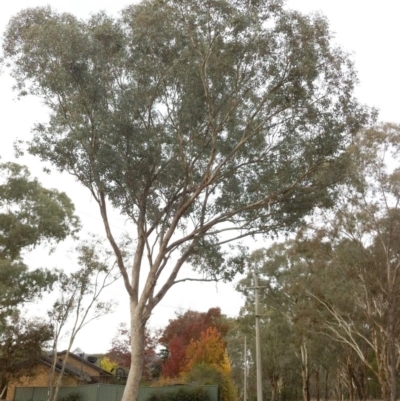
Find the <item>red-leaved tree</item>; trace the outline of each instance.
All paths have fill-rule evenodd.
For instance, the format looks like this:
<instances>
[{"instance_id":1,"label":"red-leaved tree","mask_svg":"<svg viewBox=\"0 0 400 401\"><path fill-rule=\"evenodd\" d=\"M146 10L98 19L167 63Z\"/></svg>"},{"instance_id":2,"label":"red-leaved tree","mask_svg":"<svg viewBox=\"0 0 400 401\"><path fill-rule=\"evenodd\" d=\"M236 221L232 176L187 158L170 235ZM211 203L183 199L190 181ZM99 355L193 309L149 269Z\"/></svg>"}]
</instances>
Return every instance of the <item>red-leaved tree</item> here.
<instances>
[{"instance_id":1,"label":"red-leaved tree","mask_svg":"<svg viewBox=\"0 0 400 401\"><path fill-rule=\"evenodd\" d=\"M117 331L112 340L111 344L112 348L108 351L107 355L111 360L116 362L121 367L129 368L131 362L130 339L130 334L127 328L125 323L122 323L118 326Z\"/></svg>"},{"instance_id":2,"label":"red-leaved tree","mask_svg":"<svg viewBox=\"0 0 400 401\"><path fill-rule=\"evenodd\" d=\"M207 312L187 311L182 314L177 314L176 318L170 320L168 325L163 331L158 342L168 349L168 356L164 362L162 369L162 376L171 378L179 376L185 369L187 361L186 351L191 342L199 340L202 333L207 331L208 329L213 328L224 338L229 328L224 316L221 312L220 308L210 308Z\"/></svg>"},{"instance_id":3,"label":"red-leaved tree","mask_svg":"<svg viewBox=\"0 0 400 401\"><path fill-rule=\"evenodd\" d=\"M107 355L111 360L117 363L119 367L129 368L131 364L131 339L130 332L125 323L121 323L117 328L117 332L113 338L111 344L112 346ZM142 381L150 381L153 377L153 366L157 364L156 345L157 347L157 336L146 331L145 336L144 364Z\"/></svg>"},{"instance_id":4,"label":"red-leaved tree","mask_svg":"<svg viewBox=\"0 0 400 401\"><path fill-rule=\"evenodd\" d=\"M184 370L186 363L186 346L184 345L183 338L177 335L169 342L168 347L169 354L162 367L162 376L170 378L177 377Z\"/></svg>"}]
</instances>

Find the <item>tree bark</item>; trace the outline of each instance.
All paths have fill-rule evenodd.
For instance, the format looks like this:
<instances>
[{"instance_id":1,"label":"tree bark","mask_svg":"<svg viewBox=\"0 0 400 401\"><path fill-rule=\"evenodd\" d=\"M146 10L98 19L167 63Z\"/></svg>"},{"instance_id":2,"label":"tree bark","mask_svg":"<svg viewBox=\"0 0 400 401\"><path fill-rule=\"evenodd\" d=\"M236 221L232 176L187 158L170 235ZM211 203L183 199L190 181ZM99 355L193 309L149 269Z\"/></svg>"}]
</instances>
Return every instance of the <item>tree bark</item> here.
<instances>
[{"instance_id":1,"label":"tree bark","mask_svg":"<svg viewBox=\"0 0 400 401\"><path fill-rule=\"evenodd\" d=\"M271 401L276 401L276 383L272 382L271 383Z\"/></svg>"},{"instance_id":2,"label":"tree bark","mask_svg":"<svg viewBox=\"0 0 400 401\"><path fill-rule=\"evenodd\" d=\"M271 392L271 401L276 401L276 399L278 384L279 376L272 373L270 376Z\"/></svg>"},{"instance_id":3,"label":"tree bark","mask_svg":"<svg viewBox=\"0 0 400 401\"><path fill-rule=\"evenodd\" d=\"M302 365L302 391L303 401L310 401L310 381L308 363L308 356L307 347L305 342L303 342L300 347L301 351Z\"/></svg>"},{"instance_id":4,"label":"tree bark","mask_svg":"<svg viewBox=\"0 0 400 401\"><path fill-rule=\"evenodd\" d=\"M337 398L338 401L343 401L343 397L342 380L342 376L340 370L341 369L337 369L337 384L336 388Z\"/></svg>"},{"instance_id":5,"label":"tree bark","mask_svg":"<svg viewBox=\"0 0 400 401\"><path fill-rule=\"evenodd\" d=\"M0 393L0 399L3 399L6 393L8 385L6 384Z\"/></svg>"},{"instance_id":6,"label":"tree bark","mask_svg":"<svg viewBox=\"0 0 400 401\"><path fill-rule=\"evenodd\" d=\"M397 394L396 389L397 385L396 378L397 369L396 368L396 359L395 330L396 320L395 303L394 299L393 288L389 296L388 315L388 360L389 376L388 380L389 384L389 393L390 401L396 401Z\"/></svg>"},{"instance_id":7,"label":"tree bark","mask_svg":"<svg viewBox=\"0 0 400 401\"><path fill-rule=\"evenodd\" d=\"M367 397L366 395L365 382L364 370L358 371L358 374L350 362L348 362L349 382L354 386L357 393L358 399L361 401L366 401ZM361 368L361 369L365 369L365 364L363 364ZM355 396L355 394L353 394L353 399Z\"/></svg>"},{"instance_id":8,"label":"tree bark","mask_svg":"<svg viewBox=\"0 0 400 401\"><path fill-rule=\"evenodd\" d=\"M146 321L138 309L135 301L131 299L131 352L132 350L131 359L131 364L127 380L121 401L134 401L138 400L143 369L145 340L145 327Z\"/></svg>"},{"instance_id":9,"label":"tree bark","mask_svg":"<svg viewBox=\"0 0 400 401\"><path fill-rule=\"evenodd\" d=\"M353 371L353 367L351 363L350 358L347 358L347 372L349 396L349 401L354 401L355 397L354 387L353 380L354 373Z\"/></svg>"},{"instance_id":10,"label":"tree bark","mask_svg":"<svg viewBox=\"0 0 400 401\"><path fill-rule=\"evenodd\" d=\"M316 393L316 401L320 401L320 368L318 367L316 371L316 375L315 377L316 383L315 381Z\"/></svg>"},{"instance_id":11,"label":"tree bark","mask_svg":"<svg viewBox=\"0 0 400 401\"><path fill-rule=\"evenodd\" d=\"M52 360L52 367L51 367L48 379L48 384L47 401L49 401L53 400L54 396L54 389L55 373L57 361L57 352L56 345L58 341L57 337L54 341L53 348L52 353L53 351Z\"/></svg>"},{"instance_id":12,"label":"tree bark","mask_svg":"<svg viewBox=\"0 0 400 401\"><path fill-rule=\"evenodd\" d=\"M328 401L329 395L328 384L329 374L328 370L326 370L325 375L325 382L324 401Z\"/></svg>"}]
</instances>

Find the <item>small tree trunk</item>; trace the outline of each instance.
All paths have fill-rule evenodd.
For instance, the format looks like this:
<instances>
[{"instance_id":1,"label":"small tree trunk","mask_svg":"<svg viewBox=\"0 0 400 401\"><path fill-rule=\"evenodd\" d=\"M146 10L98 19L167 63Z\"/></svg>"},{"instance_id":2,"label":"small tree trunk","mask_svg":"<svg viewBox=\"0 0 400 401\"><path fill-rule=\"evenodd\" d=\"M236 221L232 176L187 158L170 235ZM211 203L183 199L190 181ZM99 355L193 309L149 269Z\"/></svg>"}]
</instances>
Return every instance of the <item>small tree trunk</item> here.
<instances>
[{"instance_id":1,"label":"small tree trunk","mask_svg":"<svg viewBox=\"0 0 400 401\"><path fill-rule=\"evenodd\" d=\"M276 397L277 389L276 383L273 378L271 381L271 401L276 401Z\"/></svg>"},{"instance_id":2,"label":"small tree trunk","mask_svg":"<svg viewBox=\"0 0 400 401\"><path fill-rule=\"evenodd\" d=\"M389 376L388 380L389 384L389 393L390 401L396 401L397 394L396 387L397 387L396 376L397 371L396 366L396 345L395 347L396 336L395 332L396 318L394 295L390 294L388 310L388 362Z\"/></svg>"},{"instance_id":3,"label":"small tree trunk","mask_svg":"<svg viewBox=\"0 0 400 401\"><path fill-rule=\"evenodd\" d=\"M303 401L310 401L310 381L308 363L308 356L307 347L305 342L303 342L300 348L301 349L302 365L302 389Z\"/></svg>"},{"instance_id":4,"label":"small tree trunk","mask_svg":"<svg viewBox=\"0 0 400 401\"><path fill-rule=\"evenodd\" d=\"M349 368L350 382L355 388L357 392L358 398L361 401L366 401L365 386L364 381L364 375L363 370L359 371L358 374L351 364L349 364ZM364 368L365 365L360 368L365 369ZM355 399L355 395L354 393L354 397Z\"/></svg>"},{"instance_id":5,"label":"small tree trunk","mask_svg":"<svg viewBox=\"0 0 400 401\"><path fill-rule=\"evenodd\" d=\"M131 324L131 347L132 351L131 360L131 365L124 391L121 401L137 401L138 399L140 388L140 384L142 376L144 359L145 331L145 323L141 315L136 312L133 302L131 302Z\"/></svg>"},{"instance_id":6,"label":"small tree trunk","mask_svg":"<svg viewBox=\"0 0 400 401\"><path fill-rule=\"evenodd\" d=\"M6 393L8 385L6 384L5 383L4 387L0 393L0 399L3 399Z\"/></svg>"},{"instance_id":7,"label":"small tree trunk","mask_svg":"<svg viewBox=\"0 0 400 401\"><path fill-rule=\"evenodd\" d=\"M315 377L316 383L315 381L316 393L316 401L320 401L320 378L319 371L320 373L320 368L318 367L316 371L316 375Z\"/></svg>"},{"instance_id":8,"label":"small tree trunk","mask_svg":"<svg viewBox=\"0 0 400 401\"><path fill-rule=\"evenodd\" d=\"M355 401L355 395L353 382L352 377L349 377L348 380L349 396L349 401Z\"/></svg>"},{"instance_id":9,"label":"small tree trunk","mask_svg":"<svg viewBox=\"0 0 400 401\"><path fill-rule=\"evenodd\" d=\"M57 363L57 351L56 346L58 342L58 338L57 336L54 340L52 353L53 351L52 360L52 367L51 367L48 379L48 388L47 401L52 401L54 397L55 372Z\"/></svg>"},{"instance_id":10,"label":"small tree trunk","mask_svg":"<svg viewBox=\"0 0 400 401\"><path fill-rule=\"evenodd\" d=\"M338 368L337 373L337 399L338 401L342 401L343 399L342 381L341 374L340 370Z\"/></svg>"},{"instance_id":11,"label":"small tree trunk","mask_svg":"<svg viewBox=\"0 0 400 401\"><path fill-rule=\"evenodd\" d=\"M67 364L71 346L73 342L73 338L71 337L64 359L62 362L62 366L55 387L53 385L53 390L52 397L48 399L51 401L56 401L58 397L59 390L62 385L62 382L65 370L66 364Z\"/></svg>"},{"instance_id":12,"label":"small tree trunk","mask_svg":"<svg viewBox=\"0 0 400 401\"><path fill-rule=\"evenodd\" d=\"M347 358L347 375L348 381L349 397L349 401L354 401L355 395L353 381L353 374L354 374L352 365L350 361L350 358Z\"/></svg>"},{"instance_id":13,"label":"small tree trunk","mask_svg":"<svg viewBox=\"0 0 400 401\"><path fill-rule=\"evenodd\" d=\"M362 394L363 396L362 401L367 401L367 400L369 396L369 388L367 371L367 367L364 363L361 367L362 376Z\"/></svg>"},{"instance_id":14,"label":"small tree trunk","mask_svg":"<svg viewBox=\"0 0 400 401\"><path fill-rule=\"evenodd\" d=\"M379 378L378 380L380 384L381 390L381 394L383 401L390 401L390 392L387 383L384 378Z\"/></svg>"},{"instance_id":15,"label":"small tree trunk","mask_svg":"<svg viewBox=\"0 0 400 401\"><path fill-rule=\"evenodd\" d=\"M388 358L387 344L380 344L378 338L379 340L379 335L376 330L371 330L372 338L377 366L376 370L374 372L378 380L380 386L381 392L381 396L384 401L390 401L390 390L388 386L388 380L389 374L388 369L387 356Z\"/></svg>"},{"instance_id":16,"label":"small tree trunk","mask_svg":"<svg viewBox=\"0 0 400 401\"><path fill-rule=\"evenodd\" d=\"M277 399L278 390L279 380L279 375L272 373L270 376L271 394L271 401L276 401Z\"/></svg>"},{"instance_id":17,"label":"small tree trunk","mask_svg":"<svg viewBox=\"0 0 400 401\"><path fill-rule=\"evenodd\" d=\"M329 394L328 385L329 374L328 370L326 370L325 375L325 383L324 400L327 401L328 401Z\"/></svg>"}]
</instances>

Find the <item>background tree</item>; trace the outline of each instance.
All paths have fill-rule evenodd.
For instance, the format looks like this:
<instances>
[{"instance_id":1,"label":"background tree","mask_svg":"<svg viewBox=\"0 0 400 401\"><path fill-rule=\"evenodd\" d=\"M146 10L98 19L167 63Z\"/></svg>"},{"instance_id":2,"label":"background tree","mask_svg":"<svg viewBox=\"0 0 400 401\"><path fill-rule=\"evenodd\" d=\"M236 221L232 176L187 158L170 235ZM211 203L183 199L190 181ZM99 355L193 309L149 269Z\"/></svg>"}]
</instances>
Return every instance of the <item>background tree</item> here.
<instances>
[{"instance_id":1,"label":"background tree","mask_svg":"<svg viewBox=\"0 0 400 401\"><path fill-rule=\"evenodd\" d=\"M362 361L376 376L380 384L383 399L393 401L396 397L398 360L399 356L398 337L400 333L399 307L400 227L400 161L399 157L400 129L397 125L386 124L359 133L349 151L353 162L348 184L342 188L341 195L333 214L324 214L326 228L323 232L325 241L331 241L334 248L331 265L341 272L351 289L352 301L359 314L349 313L347 304L340 303L333 297L328 298L313 294L330 314L331 320L325 322L333 337L345 343L353 349ZM368 356L372 350L375 359L373 363Z\"/></svg>"},{"instance_id":2,"label":"background tree","mask_svg":"<svg viewBox=\"0 0 400 401\"><path fill-rule=\"evenodd\" d=\"M283 230L290 230L316 206L323 207L331 204L333 187L340 179L346 163L340 156L344 147L366 119L366 112L353 98L355 75L352 65L340 49L332 47L327 22L320 16L309 17L283 8L279 0L253 2L153 0L125 8L120 19L113 19L100 12L85 23L68 14L58 14L47 8L26 9L11 20L4 38L4 56L17 82L16 87L21 95L30 93L43 99L50 112L50 121L37 125L29 151L76 177L91 193L98 205L108 239L117 259L130 301L132 361L123 401L136 401L142 373L145 327L152 311L173 285L188 278L178 276L183 264L189 263L207 279L230 279L242 265L242 247L236 246L230 250L225 244L252 235L274 235ZM124 251L114 237L108 215L108 207L114 207L134 225L133 259L127 265L122 256ZM150 268L143 274L147 260Z\"/></svg>"},{"instance_id":3,"label":"background tree","mask_svg":"<svg viewBox=\"0 0 400 401\"><path fill-rule=\"evenodd\" d=\"M396 393L399 352L398 342L400 325L398 317L399 313L399 215L398 207L400 203L399 178L399 126L387 124L359 132L348 150L352 163L348 179L340 188L340 194L333 209L314 216L314 222L299 232L296 239L277 244L253 257L261 260L260 271L263 275L263 283L267 288L263 298L267 306L286 315L296 334L293 343L300 338L304 401L310 397L312 373L317 386L321 369L328 371L313 356L314 351L325 348L322 334L338 342L331 365L336 367L335 393L340 399L346 392L350 399L366 399L369 391L368 384L378 381L383 400L392 400ZM274 298L280 301L274 304Z\"/></svg>"},{"instance_id":4,"label":"background tree","mask_svg":"<svg viewBox=\"0 0 400 401\"><path fill-rule=\"evenodd\" d=\"M120 367L129 368L131 363L130 332L125 323L120 323L117 329L117 331L112 340L110 349L107 353L107 356L112 360L116 362Z\"/></svg>"},{"instance_id":5,"label":"background tree","mask_svg":"<svg viewBox=\"0 0 400 401\"><path fill-rule=\"evenodd\" d=\"M101 368L111 373L112 373L116 370L115 369L119 367L118 363L115 362L108 357L106 356L101 358L99 364L100 368Z\"/></svg>"},{"instance_id":6,"label":"background tree","mask_svg":"<svg viewBox=\"0 0 400 401\"><path fill-rule=\"evenodd\" d=\"M102 301L100 297L104 289L108 287L120 277L113 269L116 264L110 262L111 255L99 247L99 243L84 242L77 247L79 269L69 274L62 272L58 276L57 284L59 296L49 313L50 320L53 326L53 343L52 347L53 359L49 382L48 401L56 401L70 351L77 336L83 327L92 321L112 312L113 308L112 302ZM61 338L65 333L68 323L72 323L68 333L68 343L65 355L62 361L62 367L55 381L56 366L58 362L57 347Z\"/></svg>"},{"instance_id":7,"label":"background tree","mask_svg":"<svg viewBox=\"0 0 400 401\"><path fill-rule=\"evenodd\" d=\"M36 246L46 241L53 241L58 242L64 239L78 228L78 218L73 214L74 206L66 194L44 188L36 179L32 179L26 167L13 163L2 163L0 167L1 174L0 197L0 255L2 259L15 260L21 257L21 250Z\"/></svg>"},{"instance_id":8,"label":"background tree","mask_svg":"<svg viewBox=\"0 0 400 401\"><path fill-rule=\"evenodd\" d=\"M249 272L246 278L239 283L238 290L246 296L245 304L241 310L237 326L241 334L247 336L249 353L248 357L249 371L249 397L254 397L256 393L256 367L255 330L255 299L253 274L257 272L259 279L259 285L264 288L259 291L260 303L259 307L261 335L261 355L263 379L263 393L269 395L272 400L278 399L281 394L285 394L290 399L289 393L293 386L298 390L301 376L301 368L300 349L302 333L295 342L294 312L293 307L296 303L296 295L286 290L287 271L281 266L287 252L287 247L279 244L267 250L260 250L253 252L249 259ZM281 267L275 270L276 264L271 265L269 255L276 254L277 264ZM287 379L294 373L296 378ZM300 393L297 393L294 398L298 398Z\"/></svg>"},{"instance_id":9,"label":"background tree","mask_svg":"<svg viewBox=\"0 0 400 401\"><path fill-rule=\"evenodd\" d=\"M31 178L27 168L14 163L1 163L0 168L0 399L6 394L7 386L10 376L15 378L29 373L41 354L43 345L51 339L51 326L22 318L18 309L24 304L32 301L41 295L43 291L50 289L56 279L54 272L42 269L29 270L23 260L23 252L43 243L56 243L75 233L79 228L79 220L74 214L74 206L66 194L44 188L36 179Z\"/></svg>"},{"instance_id":10,"label":"background tree","mask_svg":"<svg viewBox=\"0 0 400 401\"><path fill-rule=\"evenodd\" d=\"M118 327L117 331L112 340L111 349L107 352L107 356L120 367L129 369L131 362L131 343L130 332L125 323L121 323ZM146 330L145 337L144 360L144 368L142 378L142 383L148 383L157 378L160 374L160 370L161 370L159 357L157 355L156 348L158 344L158 332L152 333Z\"/></svg>"},{"instance_id":11,"label":"background tree","mask_svg":"<svg viewBox=\"0 0 400 401\"><path fill-rule=\"evenodd\" d=\"M189 310L182 313L177 313L175 319L170 319L168 324L162 331L159 341L162 345L167 346L170 341L176 336L181 338L184 346L187 347L192 340L197 340L200 336L202 332L211 327L215 327L222 336L226 335L229 329L229 326L225 316L221 314L221 310L218 306L210 309L206 312L201 312Z\"/></svg>"},{"instance_id":12,"label":"background tree","mask_svg":"<svg viewBox=\"0 0 400 401\"><path fill-rule=\"evenodd\" d=\"M226 351L226 345L220 334L216 328L210 327L200 334L200 338L197 340L192 340L186 351L186 365L185 370L191 370L195 364L210 364L225 370L229 371L230 369Z\"/></svg>"},{"instance_id":13,"label":"background tree","mask_svg":"<svg viewBox=\"0 0 400 401\"><path fill-rule=\"evenodd\" d=\"M189 310L183 313L177 315L175 319L170 319L169 323L162 331L158 342L165 347L164 353L165 357L162 366L162 375L169 378L178 377L185 369L187 361L186 351L191 342L198 340L203 332L210 328L216 328L219 333L224 337L227 333L229 328L226 317L221 314L220 308L211 308L206 312L201 312Z\"/></svg>"},{"instance_id":14,"label":"background tree","mask_svg":"<svg viewBox=\"0 0 400 401\"><path fill-rule=\"evenodd\" d=\"M48 271L42 269L28 270L27 266L23 263L22 252L45 242L59 242L75 232L79 227L78 219L74 214L74 206L66 194L44 188L36 179L32 179L26 167L13 163L2 163L0 167L0 321L17 307L26 302L30 302L36 297L55 280L55 276Z\"/></svg>"},{"instance_id":15,"label":"background tree","mask_svg":"<svg viewBox=\"0 0 400 401\"><path fill-rule=\"evenodd\" d=\"M211 384L216 384L220 386L222 399L227 401L234 399L236 395L231 376L231 369L227 351L226 343L224 339L229 329L229 321L221 312L220 308L211 308L206 312L201 312L189 310L183 313L177 314L175 319L170 319L169 323L160 333L158 342L165 347L161 352L163 358L161 376L154 384L159 385L182 383Z\"/></svg>"},{"instance_id":16,"label":"background tree","mask_svg":"<svg viewBox=\"0 0 400 401\"><path fill-rule=\"evenodd\" d=\"M314 243L305 243L299 240L288 240L281 243L273 244L269 249L255 251L249 260L250 271L247 278L240 282L238 289L246 295L246 301L239 320L239 330L249 337L254 333L255 317L254 306L253 271L259 272L259 285L264 288L260 291L260 301L262 352L263 390L273 398L283 397L290 399L298 399L301 393L304 401L308 401L312 398L320 398L323 390L325 398L333 387L328 381L329 375L333 376L331 368L337 365L337 349L321 330L325 310L308 293L316 290L323 294L329 287L335 288L337 272L331 272L331 280L325 268L327 265L326 244L320 244L320 253ZM255 376L255 345L254 340L249 343L251 378ZM255 381L250 379L249 384L255 387ZM340 297L341 291L336 290L335 295Z\"/></svg>"},{"instance_id":17,"label":"background tree","mask_svg":"<svg viewBox=\"0 0 400 401\"><path fill-rule=\"evenodd\" d=\"M268 307L261 307L263 318L261 324L261 344L263 383L263 393L267 395L272 401L282 398L289 399L296 399L295 393L299 386L299 379L300 363L293 340L293 330L285 315L278 310L272 310ZM255 341L255 319L254 304L250 304L254 297L249 297L248 301L241 311L238 321L238 329L241 336L246 336L248 353L247 357L248 379L248 395L249 399L255 399L256 392ZM243 355L239 354L239 360L233 365L237 368L234 374L237 382L243 382ZM232 361L236 354L231 352L229 354ZM243 342L239 345L243 348ZM228 346L228 351L232 348Z\"/></svg>"},{"instance_id":18,"label":"background tree","mask_svg":"<svg viewBox=\"0 0 400 401\"><path fill-rule=\"evenodd\" d=\"M0 334L0 399L5 398L8 383L11 378L15 380L22 376L29 376L35 366L38 362L44 348L52 338L52 330L51 326L45 323L39 322L35 319L27 320L21 317L16 310L10 318L7 325L2 327Z\"/></svg>"},{"instance_id":19,"label":"background tree","mask_svg":"<svg viewBox=\"0 0 400 401\"><path fill-rule=\"evenodd\" d=\"M168 343L168 348L166 348L167 354L162 364L162 368L161 372L163 377L172 378L178 378L185 369L186 365L186 358L187 344L184 344L184 340L182 336L175 335Z\"/></svg>"},{"instance_id":20,"label":"background tree","mask_svg":"<svg viewBox=\"0 0 400 401\"><path fill-rule=\"evenodd\" d=\"M235 389L230 375L231 371L230 363L227 352L226 344L221 335L215 327L209 327L199 335L201 336L197 341L192 339L186 350L186 365L184 370L186 374L184 376L186 381L191 383L206 384L210 384L212 379L217 381L213 382L220 386L221 401L232 401L236 399Z\"/></svg>"}]
</instances>

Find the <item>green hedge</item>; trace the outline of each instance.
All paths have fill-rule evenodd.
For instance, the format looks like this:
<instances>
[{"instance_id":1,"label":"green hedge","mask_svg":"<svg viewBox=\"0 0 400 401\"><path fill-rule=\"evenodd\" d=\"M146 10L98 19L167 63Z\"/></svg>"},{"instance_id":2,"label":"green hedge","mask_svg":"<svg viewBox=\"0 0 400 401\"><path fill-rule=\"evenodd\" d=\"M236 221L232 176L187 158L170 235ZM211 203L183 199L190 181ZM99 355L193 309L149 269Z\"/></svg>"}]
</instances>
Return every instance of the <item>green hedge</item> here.
<instances>
[{"instance_id":1,"label":"green hedge","mask_svg":"<svg viewBox=\"0 0 400 401\"><path fill-rule=\"evenodd\" d=\"M193 389L178 389L178 390L165 393L154 393L149 397L148 397L146 401L211 401L209 396L207 392L203 389L199 388L195 388Z\"/></svg>"}]
</instances>

